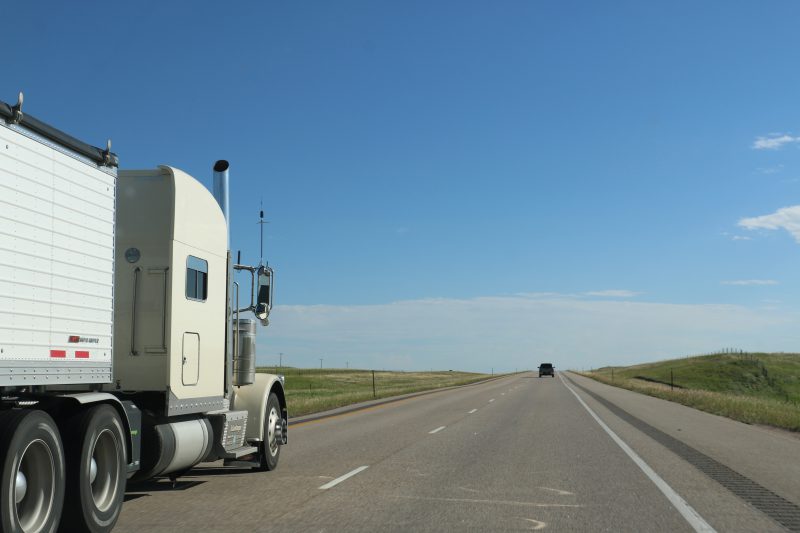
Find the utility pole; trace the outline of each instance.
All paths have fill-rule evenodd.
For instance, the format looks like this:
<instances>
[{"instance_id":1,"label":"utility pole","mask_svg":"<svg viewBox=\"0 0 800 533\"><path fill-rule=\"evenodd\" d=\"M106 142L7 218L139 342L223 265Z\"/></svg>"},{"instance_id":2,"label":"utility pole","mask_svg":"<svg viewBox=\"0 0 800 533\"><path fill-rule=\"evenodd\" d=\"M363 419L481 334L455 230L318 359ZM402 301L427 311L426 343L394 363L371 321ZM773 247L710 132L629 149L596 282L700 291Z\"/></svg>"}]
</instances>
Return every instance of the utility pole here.
<instances>
[{"instance_id":1,"label":"utility pole","mask_svg":"<svg viewBox=\"0 0 800 533\"><path fill-rule=\"evenodd\" d=\"M320 358L320 369L322 369L323 358Z\"/></svg>"},{"instance_id":2,"label":"utility pole","mask_svg":"<svg viewBox=\"0 0 800 533\"><path fill-rule=\"evenodd\" d=\"M282 358L283 354L281 351L279 354L279 368L283 367L282 366Z\"/></svg>"},{"instance_id":3,"label":"utility pole","mask_svg":"<svg viewBox=\"0 0 800 533\"><path fill-rule=\"evenodd\" d=\"M346 369L349 369L349 361L346 361Z\"/></svg>"}]
</instances>

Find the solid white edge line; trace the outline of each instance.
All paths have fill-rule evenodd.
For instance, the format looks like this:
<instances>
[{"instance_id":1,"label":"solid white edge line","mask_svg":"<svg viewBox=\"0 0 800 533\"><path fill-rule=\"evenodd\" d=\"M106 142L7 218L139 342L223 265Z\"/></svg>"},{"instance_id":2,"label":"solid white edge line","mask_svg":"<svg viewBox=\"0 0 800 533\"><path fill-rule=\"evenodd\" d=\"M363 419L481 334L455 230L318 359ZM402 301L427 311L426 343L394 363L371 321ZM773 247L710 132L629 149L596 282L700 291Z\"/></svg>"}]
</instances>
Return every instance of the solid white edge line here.
<instances>
[{"instance_id":1,"label":"solid white edge line","mask_svg":"<svg viewBox=\"0 0 800 533\"><path fill-rule=\"evenodd\" d=\"M429 434L434 434L440 431L441 431L447 427L445 426L441 426L429 432Z\"/></svg>"},{"instance_id":2,"label":"solid white edge line","mask_svg":"<svg viewBox=\"0 0 800 533\"><path fill-rule=\"evenodd\" d=\"M368 468L368 466L361 466L357 468L319 487L320 490L326 490L331 488L335 486L349 478L359 473Z\"/></svg>"},{"instance_id":3,"label":"solid white edge line","mask_svg":"<svg viewBox=\"0 0 800 533\"><path fill-rule=\"evenodd\" d=\"M472 410L468 412L468 414L472 414L476 412L478 410L476 409L472 409Z\"/></svg>"},{"instance_id":4,"label":"solid white edge line","mask_svg":"<svg viewBox=\"0 0 800 533\"><path fill-rule=\"evenodd\" d=\"M673 489L640 457L617 435L613 432L584 401L573 388L569 386L561 375L559 375L563 384L575 397L600 426L632 460L658 488L695 531L700 532L715 532L716 530L702 518L700 514L693 508Z\"/></svg>"}]
</instances>

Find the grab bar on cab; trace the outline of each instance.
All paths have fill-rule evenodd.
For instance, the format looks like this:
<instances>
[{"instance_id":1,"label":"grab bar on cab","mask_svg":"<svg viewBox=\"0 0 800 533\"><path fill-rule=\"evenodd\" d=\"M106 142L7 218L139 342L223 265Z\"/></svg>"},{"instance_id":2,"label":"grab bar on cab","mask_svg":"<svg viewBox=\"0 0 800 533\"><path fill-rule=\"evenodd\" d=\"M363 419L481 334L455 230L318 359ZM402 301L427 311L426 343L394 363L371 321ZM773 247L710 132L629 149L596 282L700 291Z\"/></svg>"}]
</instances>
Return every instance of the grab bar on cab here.
<instances>
[{"instance_id":1,"label":"grab bar on cab","mask_svg":"<svg viewBox=\"0 0 800 533\"><path fill-rule=\"evenodd\" d=\"M140 268L141 267L136 267L133 272L134 279L133 284L133 290L132 309L131 313L132 317L131 334L131 355L139 355L135 348L136 328L136 320L137 298L137 290Z\"/></svg>"}]
</instances>

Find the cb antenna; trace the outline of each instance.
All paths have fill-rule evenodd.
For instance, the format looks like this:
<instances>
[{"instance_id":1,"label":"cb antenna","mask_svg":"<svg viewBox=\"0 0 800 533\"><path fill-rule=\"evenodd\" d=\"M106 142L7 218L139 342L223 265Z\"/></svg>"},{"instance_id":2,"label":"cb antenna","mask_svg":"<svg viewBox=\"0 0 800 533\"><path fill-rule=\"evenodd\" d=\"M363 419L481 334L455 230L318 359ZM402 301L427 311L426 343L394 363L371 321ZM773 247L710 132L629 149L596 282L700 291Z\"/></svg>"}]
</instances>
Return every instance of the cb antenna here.
<instances>
[{"instance_id":1,"label":"cb antenna","mask_svg":"<svg viewBox=\"0 0 800 533\"><path fill-rule=\"evenodd\" d=\"M270 223L264 220L263 201L262 197L260 204L260 211L259 220L258 224L260 225L260 261L259 266L265 265L264 264L263 246L264 242L264 225Z\"/></svg>"}]
</instances>

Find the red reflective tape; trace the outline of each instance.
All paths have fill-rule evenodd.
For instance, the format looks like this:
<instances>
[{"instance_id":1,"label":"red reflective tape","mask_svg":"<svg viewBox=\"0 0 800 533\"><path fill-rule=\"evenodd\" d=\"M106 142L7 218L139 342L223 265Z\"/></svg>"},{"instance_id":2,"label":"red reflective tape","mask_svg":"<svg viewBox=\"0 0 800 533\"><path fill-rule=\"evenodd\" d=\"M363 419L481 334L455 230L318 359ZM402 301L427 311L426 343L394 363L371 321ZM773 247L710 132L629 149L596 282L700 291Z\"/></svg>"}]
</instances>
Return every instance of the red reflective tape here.
<instances>
[{"instance_id":1,"label":"red reflective tape","mask_svg":"<svg viewBox=\"0 0 800 533\"><path fill-rule=\"evenodd\" d=\"M57 358L65 358L66 356L66 351L64 350L50 350L50 357Z\"/></svg>"},{"instance_id":2,"label":"red reflective tape","mask_svg":"<svg viewBox=\"0 0 800 533\"><path fill-rule=\"evenodd\" d=\"M75 357L78 358L89 358L89 352L87 351L76 351L75 353Z\"/></svg>"}]
</instances>

